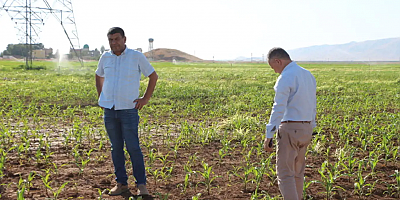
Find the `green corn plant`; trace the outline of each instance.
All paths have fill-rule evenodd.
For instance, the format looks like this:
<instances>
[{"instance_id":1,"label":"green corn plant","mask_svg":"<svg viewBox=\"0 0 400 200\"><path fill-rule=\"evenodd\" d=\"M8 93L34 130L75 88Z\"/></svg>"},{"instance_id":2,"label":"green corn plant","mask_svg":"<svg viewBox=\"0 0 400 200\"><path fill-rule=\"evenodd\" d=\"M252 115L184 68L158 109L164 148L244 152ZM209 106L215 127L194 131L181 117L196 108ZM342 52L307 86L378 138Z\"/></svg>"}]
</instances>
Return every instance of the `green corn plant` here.
<instances>
[{"instance_id":1,"label":"green corn plant","mask_svg":"<svg viewBox=\"0 0 400 200\"><path fill-rule=\"evenodd\" d=\"M50 163L51 163L51 159L50 158L54 153L55 152L46 151L46 153L44 154L42 154L42 160L44 160L44 162L46 165Z\"/></svg>"},{"instance_id":2,"label":"green corn plant","mask_svg":"<svg viewBox=\"0 0 400 200\"><path fill-rule=\"evenodd\" d=\"M21 175L18 183L17 198L17 200L23 200L26 198L24 198L26 187L25 181L21 178L23 177Z\"/></svg>"},{"instance_id":3,"label":"green corn plant","mask_svg":"<svg viewBox=\"0 0 400 200\"><path fill-rule=\"evenodd\" d=\"M395 170L395 173L390 176L395 178L395 184L391 184L389 185L389 189L388 193L391 195L396 196L394 197L400 198L400 175L399 170Z\"/></svg>"},{"instance_id":4,"label":"green corn plant","mask_svg":"<svg viewBox=\"0 0 400 200\"><path fill-rule=\"evenodd\" d=\"M53 181L49 180L50 176L49 170L46 170L46 175L41 177L42 181L45 186L46 191L46 195L49 196L48 190L52 191L53 190L51 186L50 187L50 183Z\"/></svg>"},{"instance_id":5,"label":"green corn plant","mask_svg":"<svg viewBox=\"0 0 400 200\"><path fill-rule=\"evenodd\" d=\"M250 200L259 200L259 199L261 196L259 193L258 194L256 190L255 192L251 194Z\"/></svg>"},{"instance_id":6,"label":"green corn plant","mask_svg":"<svg viewBox=\"0 0 400 200\"><path fill-rule=\"evenodd\" d=\"M203 171L198 171L201 175L203 178L205 180L199 183L203 183L206 187L206 188L208 195L210 195L210 191L212 186L211 185L214 180L220 176L215 176L213 177L214 172L212 170L212 166L209 166L207 163L203 162Z\"/></svg>"},{"instance_id":7,"label":"green corn plant","mask_svg":"<svg viewBox=\"0 0 400 200\"><path fill-rule=\"evenodd\" d=\"M331 199L331 198L334 193L338 188L343 190L344 191L346 190L339 186L334 186L335 182L335 181L339 176L338 177L336 173L337 171L337 166L330 169L330 165L326 160L321 166L321 167L318 171L321 177L321 181L317 181L323 185L326 191L325 190L326 197L328 200Z\"/></svg>"},{"instance_id":8,"label":"green corn plant","mask_svg":"<svg viewBox=\"0 0 400 200\"><path fill-rule=\"evenodd\" d=\"M168 200L169 194L170 193L164 194L163 194L159 192L154 193L158 196L158 199L163 200Z\"/></svg>"},{"instance_id":9,"label":"green corn plant","mask_svg":"<svg viewBox=\"0 0 400 200\"><path fill-rule=\"evenodd\" d=\"M327 157L325 158L327 162L329 162L330 152L330 147L327 147L326 150L327 151L323 154Z\"/></svg>"},{"instance_id":10,"label":"green corn plant","mask_svg":"<svg viewBox=\"0 0 400 200\"><path fill-rule=\"evenodd\" d=\"M162 175L161 174L159 169L154 169L153 171L152 167L147 167L146 169L149 174L153 176L154 184L156 188L157 184L157 182L158 178Z\"/></svg>"},{"instance_id":11,"label":"green corn plant","mask_svg":"<svg viewBox=\"0 0 400 200\"><path fill-rule=\"evenodd\" d=\"M256 153L257 157L258 158L259 158L263 159L264 151L263 146L263 142L258 142L257 145L257 149L256 147L257 155Z\"/></svg>"},{"instance_id":12,"label":"green corn plant","mask_svg":"<svg viewBox=\"0 0 400 200\"><path fill-rule=\"evenodd\" d=\"M266 172L266 164L264 160L260 161L260 166L258 167L254 167L253 169L254 177L254 181L256 185L256 188L254 193L257 194L263 177Z\"/></svg>"},{"instance_id":13,"label":"green corn plant","mask_svg":"<svg viewBox=\"0 0 400 200\"><path fill-rule=\"evenodd\" d=\"M154 149L151 149L148 153L148 161L147 165L151 167L153 166L155 161L157 157L157 156Z\"/></svg>"},{"instance_id":14,"label":"green corn plant","mask_svg":"<svg viewBox=\"0 0 400 200\"><path fill-rule=\"evenodd\" d=\"M90 158L85 159L81 157L80 156L80 160L76 161L75 163L79 169L79 175L83 175L82 174L87 165L90 160Z\"/></svg>"},{"instance_id":15,"label":"green corn plant","mask_svg":"<svg viewBox=\"0 0 400 200\"><path fill-rule=\"evenodd\" d=\"M224 157L228 155L228 153L222 148L221 150L220 148L218 154L219 152L219 162L217 163L222 164L222 161Z\"/></svg>"},{"instance_id":16,"label":"green corn plant","mask_svg":"<svg viewBox=\"0 0 400 200\"><path fill-rule=\"evenodd\" d=\"M32 186L32 182L35 176L36 176L36 172L30 172L30 174L28 176L27 183L26 181L27 189L28 194L30 190L30 189Z\"/></svg>"},{"instance_id":17,"label":"green corn plant","mask_svg":"<svg viewBox=\"0 0 400 200\"><path fill-rule=\"evenodd\" d=\"M194 196L192 196L192 200L200 200L200 198L202 194L200 193L199 193Z\"/></svg>"},{"instance_id":18,"label":"green corn plant","mask_svg":"<svg viewBox=\"0 0 400 200\"><path fill-rule=\"evenodd\" d=\"M244 169L243 176L244 187L244 191L247 191L247 187L248 183L252 181L252 179L250 179L250 175L253 173L254 169L254 167L248 164L246 164L246 166L242 169Z\"/></svg>"},{"instance_id":19,"label":"green corn plant","mask_svg":"<svg viewBox=\"0 0 400 200\"><path fill-rule=\"evenodd\" d=\"M162 167L160 171L159 172L162 179L162 180L166 181L169 177L170 179L173 169L173 167Z\"/></svg>"},{"instance_id":20,"label":"green corn plant","mask_svg":"<svg viewBox=\"0 0 400 200\"><path fill-rule=\"evenodd\" d=\"M57 190L53 191L53 196L55 200L59 198L58 197L61 192L64 188L69 182L66 182L62 184Z\"/></svg>"},{"instance_id":21,"label":"green corn plant","mask_svg":"<svg viewBox=\"0 0 400 200\"><path fill-rule=\"evenodd\" d=\"M52 164L54 169L55 174L58 175L59 169L64 166L69 165L67 164L62 164L61 166L57 166L57 164L53 162Z\"/></svg>"},{"instance_id":22,"label":"green corn plant","mask_svg":"<svg viewBox=\"0 0 400 200\"><path fill-rule=\"evenodd\" d=\"M389 145L388 142L387 137L385 136L383 136L381 143L381 148L379 149L383 150L384 154L383 152L384 158L383 156L384 161L384 165L386 166L390 155L391 155L391 148L389 148L393 145Z\"/></svg>"},{"instance_id":23,"label":"green corn plant","mask_svg":"<svg viewBox=\"0 0 400 200\"><path fill-rule=\"evenodd\" d=\"M168 161L168 159L169 153L163 156L159 156L158 160L160 160L162 164L163 168L167 166L166 165L172 162L173 161Z\"/></svg>"},{"instance_id":24,"label":"green corn plant","mask_svg":"<svg viewBox=\"0 0 400 200\"><path fill-rule=\"evenodd\" d=\"M189 186L190 188L190 175L191 175L190 173L186 173L185 176L184 182L185 183L181 184L178 185L182 187L182 192L180 193L185 194L186 194L186 191Z\"/></svg>"},{"instance_id":25,"label":"green corn plant","mask_svg":"<svg viewBox=\"0 0 400 200\"><path fill-rule=\"evenodd\" d=\"M103 191L99 188L97 188L97 189L99 196L97 199L98 200L105 200L107 199L103 198L104 193L107 193L107 189L103 190Z\"/></svg>"},{"instance_id":26,"label":"green corn plant","mask_svg":"<svg viewBox=\"0 0 400 200\"><path fill-rule=\"evenodd\" d=\"M176 162L178 152L180 148L181 144L182 143L176 142L173 149L174 155L174 159Z\"/></svg>"},{"instance_id":27,"label":"green corn plant","mask_svg":"<svg viewBox=\"0 0 400 200\"><path fill-rule=\"evenodd\" d=\"M400 147L399 146L397 147L393 147L392 154L392 159L395 163L396 164L397 164L398 152L400 151Z\"/></svg>"},{"instance_id":28,"label":"green corn plant","mask_svg":"<svg viewBox=\"0 0 400 200\"><path fill-rule=\"evenodd\" d=\"M277 179L277 173L275 169L276 168L276 164L271 163L271 160L275 155L277 153L273 152L272 152L266 160L265 162L266 164L266 169L267 173L266 174L270 181L270 186L273 186L275 183Z\"/></svg>"},{"instance_id":29,"label":"green corn plant","mask_svg":"<svg viewBox=\"0 0 400 200\"><path fill-rule=\"evenodd\" d=\"M247 148L249 144L249 140L245 139L241 140L242 149L241 153L244 154L245 153Z\"/></svg>"},{"instance_id":30,"label":"green corn plant","mask_svg":"<svg viewBox=\"0 0 400 200\"><path fill-rule=\"evenodd\" d=\"M190 161L186 161L188 162L184 165L184 170L186 174L185 173L185 178L183 186L183 193L185 193L187 188L190 186L190 183L192 175L197 175L195 170L194 172L191 167Z\"/></svg>"},{"instance_id":31,"label":"green corn plant","mask_svg":"<svg viewBox=\"0 0 400 200\"><path fill-rule=\"evenodd\" d=\"M40 146L39 146L36 151L35 156L37 164L43 163L41 161L42 154Z\"/></svg>"},{"instance_id":32,"label":"green corn plant","mask_svg":"<svg viewBox=\"0 0 400 200\"><path fill-rule=\"evenodd\" d=\"M303 197L307 199L310 199L305 197L307 197L307 190L310 186L311 184L316 183L318 182L316 180L308 181L307 183L306 178L307 177L304 177L303 188Z\"/></svg>"},{"instance_id":33,"label":"green corn plant","mask_svg":"<svg viewBox=\"0 0 400 200\"><path fill-rule=\"evenodd\" d=\"M244 169L244 176L245 191L247 191L247 184L253 180L249 178L251 177L250 176L254 171L254 167L252 165L251 157L254 147L253 147L248 151L247 155L244 156L246 161L245 165L243 169Z\"/></svg>"},{"instance_id":34,"label":"green corn plant","mask_svg":"<svg viewBox=\"0 0 400 200\"><path fill-rule=\"evenodd\" d=\"M400 197L400 175L399 170L395 170L395 174L396 182L397 186L396 184L397 192L397 196Z\"/></svg>"},{"instance_id":35,"label":"green corn plant","mask_svg":"<svg viewBox=\"0 0 400 200\"><path fill-rule=\"evenodd\" d=\"M4 175L4 171L3 173L4 167L4 165L6 160L7 152L5 151L1 148L0 149L0 177L1 179Z\"/></svg>"},{"instance_id":36,"label":"green corn plant","mask_svg":"<svg viewBox=\"0 0 400 200\"><path fill-rule=\"evenodd\" d=\"M20 144L19 146L18 144L17 151L20 165L24 164L23 163L24 158L22 156L25 151L25 148L23 144Z\"/></svg>"},{"instance_id":37,"label":"green corn plant","mask_svg":"<svg viewBox=\"0 0 400 200\"><path fill-rule=\"evenodd\" d=\"M359 164L357 174L357 178L355 183L354 184L354 193L359 195L361 197L364 193L365 188L371 184L367 184L366 181L367 177L371 174L369 174L365 176L362 175L363 169L363 161L360 161Z\"/></svg>"},{"instance_id":38,"label":"green corn plant","mask_svg":"<svg viewBox=\"0 0 400 200\"><path fill-rule=\"evenodd\" d=\"M27 137L24 137L22 138L25 145L24 146L24 153L26 154L30 153L29 147L30 149L30 144L31 140Z\"/></svg>"},{"instance_id":39,"label":"green corn plant","mask_svg":"<svg viewBox=\"0 0 400 200\"><path fill-rule=\"evenodd\" d=\"M189 160L192 166L195 165L197 158L197 152L189 156Z\"/></svg>"},{"instance_id":40,"label":"green corn plant","mask_svg":"<svg viewBox=\"0 0 400 200\"><path fill-rule=\"evenodd\" d=\"M375 169L377 165L377 164L380 160L379 157L379 153L375 153L373 150L371 153L370 151L369 157L368 159L371 170L371 174L370 172L371 176L373 176L374 178L375 174Z\"/></svg>"},{"instance_id":41,"label":"green corn plant","mask_svg":"<svg viewBox=\"0 0 400 200\"><path fill-rule=\"evenodd\" d=\"M349 179L347 180L350 182L355 170L354 170L357 165L359 161L358 161L357 157L354 156L355 151L353 148L350 153L345 159L347 161L347 165L343 162L340 163L340 164L344 169L347 173L343 175L347 175Z\"/></svg>"}]
</instances>

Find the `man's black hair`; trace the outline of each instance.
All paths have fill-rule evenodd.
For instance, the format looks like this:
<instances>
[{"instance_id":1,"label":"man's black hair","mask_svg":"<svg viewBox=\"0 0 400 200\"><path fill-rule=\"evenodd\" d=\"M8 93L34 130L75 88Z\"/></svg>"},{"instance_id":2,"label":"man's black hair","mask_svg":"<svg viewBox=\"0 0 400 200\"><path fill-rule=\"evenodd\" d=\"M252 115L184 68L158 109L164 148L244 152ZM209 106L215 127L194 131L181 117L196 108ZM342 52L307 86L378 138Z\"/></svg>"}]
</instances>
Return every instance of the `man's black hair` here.
<instances>
[{"instance_id":1,"label":"man's black hair","mask_svg":"<svg viewBox=\"0 0 400 200\"><path fill-rule=\"evenodd\" d=\"M108 37L108 35L112 35L118 33L120 33L123 38L125 37L124 30L122 28L118 27L113 27L109 29L107 35Z\"/></svg>"}]
</instances>

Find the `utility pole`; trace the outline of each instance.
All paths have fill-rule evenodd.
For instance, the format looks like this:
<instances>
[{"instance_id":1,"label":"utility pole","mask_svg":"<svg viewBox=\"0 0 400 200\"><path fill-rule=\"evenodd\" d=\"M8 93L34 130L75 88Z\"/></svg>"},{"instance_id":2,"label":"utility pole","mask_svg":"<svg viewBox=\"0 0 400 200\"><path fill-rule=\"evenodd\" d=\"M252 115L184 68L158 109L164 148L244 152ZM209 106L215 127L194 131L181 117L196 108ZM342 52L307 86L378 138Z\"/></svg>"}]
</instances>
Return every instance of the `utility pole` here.
<instances>
[{"instance_id":1,"label":"utility pole","mask_svg":"<svg viewBox=\"0 0 400 200\"><path fill-rule=\"evenodd\" d=\"M4 4L1 0L0 3L0 13L4 10L15 24L15 28L19 31L18 34L20 36L19 40L21 44L25 43L25 50L24 54L26 63L26 69L32 69L33 53L33 44L38 43L40 30L43 25L44 27L44 20L47 19L47 15L51 14L56 18L61 25L70 43L70 47L76 55L82 66L83 66L82 55L77 53L76 49L80 49L79 39L74 16L72 4L72 0L53 0L51 5L48 0L26 0L6 0Z\"/></svg>"}]
</instances>

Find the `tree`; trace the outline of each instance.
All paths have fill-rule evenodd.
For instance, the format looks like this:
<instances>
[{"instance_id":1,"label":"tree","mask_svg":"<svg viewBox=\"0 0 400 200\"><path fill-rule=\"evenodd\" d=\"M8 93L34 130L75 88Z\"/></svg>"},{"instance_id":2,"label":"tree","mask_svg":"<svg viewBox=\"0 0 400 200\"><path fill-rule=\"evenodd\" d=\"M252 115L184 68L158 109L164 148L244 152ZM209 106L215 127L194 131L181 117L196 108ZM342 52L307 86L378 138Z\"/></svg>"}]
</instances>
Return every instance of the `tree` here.
<instances>
[{"instance_id":1,"label":"tree","mask_svg":"<svg viewBox=\"0 0 400 200\"><path fill-rule=\"evenodd\" d=\"M7 47L6 52L4 52L4 55L11 55L26 56L28 54L27 45L25 44L19 43L21 44L8 44ZM32 44L32 50L43 49L44 47L45 46L41 43L37 43L39 44Z\"/></svg>"},{"instance_id":2,"label":"tree","mask_svg":"<svg viewBox=\"0 0 400 200\"><path fill-rule=\"evenodd\" d=\"M55 56L51 51L47 57L47 59L55 58Z\"/></svg>"},{"instance_id":3,"label":"tree","mask_svg":"<svg viewBox=\"0 0 400 200\"><path fill-rule=\"evenodd\" d=\"M105 48L102 44L100 51L102 55L103 54L105 50Z\"/></svg>"},{"instance_id":4,"label":"tree","mask_svg":"<svg viewBox=\"0 0 400 200\"><path fill-rule=\"evenodd\" d=\"M5 49L2 53L2 55L11 55L10 52L9 52L6 50Z\"/></svg>"}]
</instances>

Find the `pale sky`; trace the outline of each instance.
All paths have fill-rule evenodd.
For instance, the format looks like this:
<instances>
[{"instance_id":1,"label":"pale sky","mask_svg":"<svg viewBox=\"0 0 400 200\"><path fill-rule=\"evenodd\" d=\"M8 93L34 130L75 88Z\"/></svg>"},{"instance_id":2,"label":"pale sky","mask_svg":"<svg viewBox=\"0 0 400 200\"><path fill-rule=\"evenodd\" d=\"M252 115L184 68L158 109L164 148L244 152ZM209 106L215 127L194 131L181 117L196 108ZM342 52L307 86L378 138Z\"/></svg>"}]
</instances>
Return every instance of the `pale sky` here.
<instances>
[{"instance_id":1,"label":"pale sky","mask_svg":"<svg viewBox=\"0 0 400 200\"><path fill-rule=\"evenodd\" d=\"M94 0L76 0L72 1L81 47L87 43L91 50L102 47L109 48L106 34L109 27L118 26L124 29L127 39L127 46L131 48L142 48L145 53L148 49L148 38L154 38L154 48L168 48L177 49L196 56L202 59L234 59L240 56L251 57L260 57L267 54L270 48L278 46L288 50L315 45L347 43L353 41L361 41L387 38L400 37L400 0L250 0L203 0L199 1L189 0L116 0L112 1ZM56 21L53 16L49 16L42 29L40 41L47 47L66 49L61 51L68 51L69 47L67 39L61 27ZM17 31L6 11L0 11L0 50L4 51L8 43L18 43ZM0 0L2 5L6 0ZM48 0L49 3L56 0Z\"/></svg>"}]
</instances>

